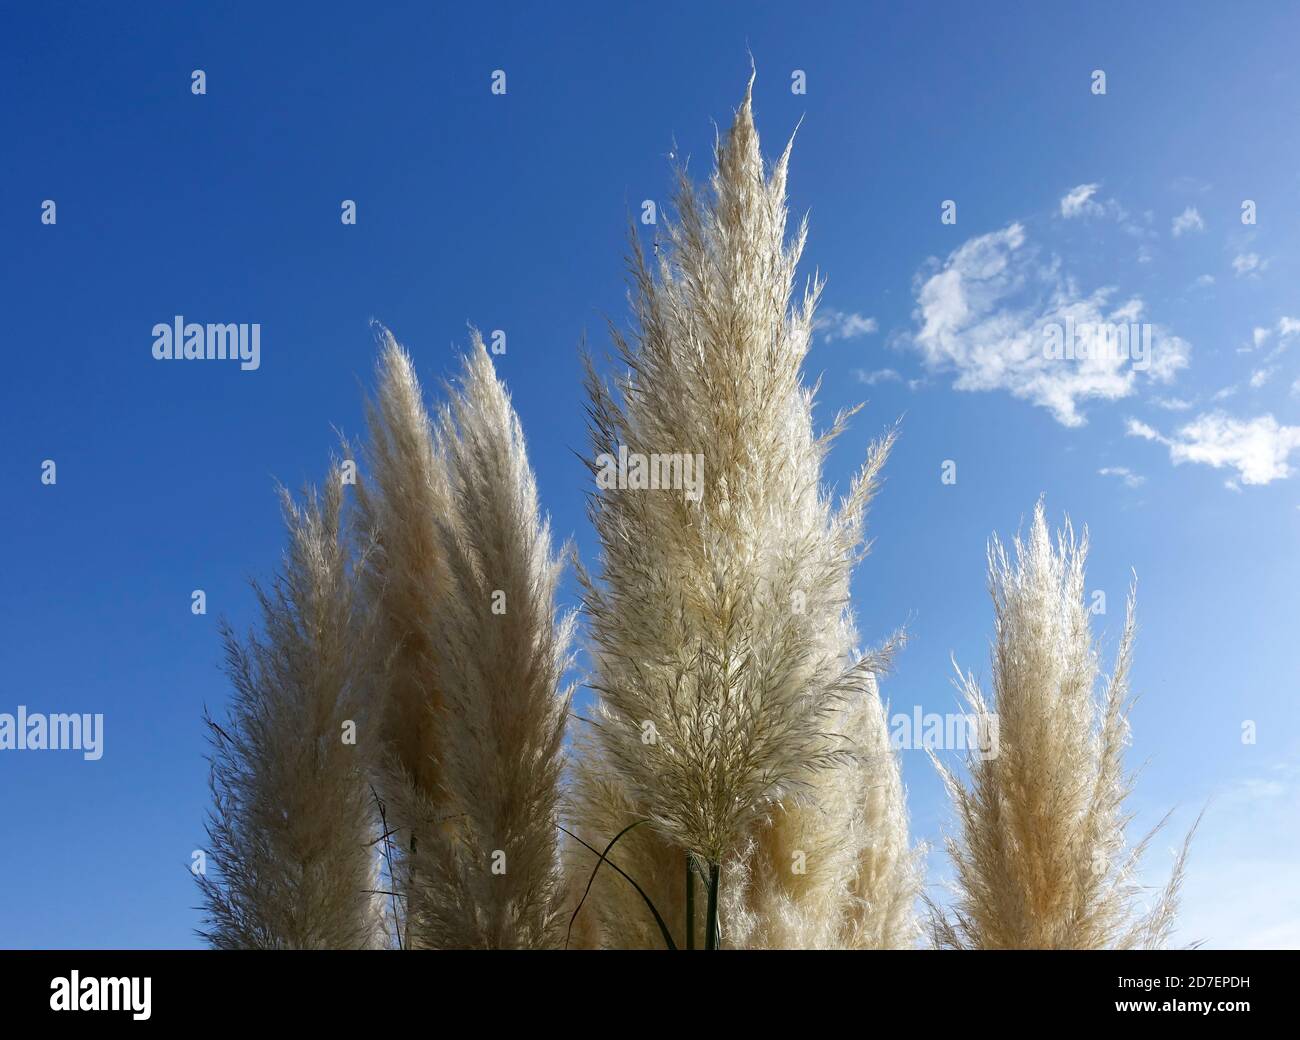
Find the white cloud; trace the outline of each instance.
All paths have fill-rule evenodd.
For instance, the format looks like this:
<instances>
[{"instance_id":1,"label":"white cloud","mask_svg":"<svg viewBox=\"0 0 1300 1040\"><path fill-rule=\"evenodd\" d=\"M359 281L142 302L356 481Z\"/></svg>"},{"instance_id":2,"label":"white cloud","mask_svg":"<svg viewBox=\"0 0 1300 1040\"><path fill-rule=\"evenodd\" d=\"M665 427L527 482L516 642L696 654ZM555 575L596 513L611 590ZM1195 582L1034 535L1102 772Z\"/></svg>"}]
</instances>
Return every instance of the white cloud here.
<instances>
[{"instance_id":1,"label":"white cloud","mask_svg":"<svg viewBox=\"0 0 1300 1040\"><path fill-rule=\"evenodd\" d=\"M1275 374L1277 367L1274 363L1285 353L1300 333L1300 319L1281 316L1274 327L1260 326L1253 328L1251 343L1238 347L1236 352L1240 354L1259 351L1273 341L1272 349L1268 351L1260 365L1252 374L1249 381L1251 387L1257 388L1263 385Z\"/></svg>"},{"instance_id":2,"label":"white cloud","mask_svg":"<svg viewBox=\"0 0 1300 1040\"><path fill-rule=\"evenodd\" d=\"M823 341L828 342L838 339L849 339L875 333L878 329L878 321L873 317L865 317L857 313L847 313L835 310L827 310L817 317L814 328L823 332Z\"/></svg>"},{"instance_id":3,"label":"white cloud","mask_svg":"<svg viewBox=\"0 0 1300 1040\"><path fill-rule=\"evenodd\" d=\"M1263 259L1256 253L1243 253L1234 257L1231 265L1238 276L1255 275L1264 270L1268 265L1268 261Z\"/></svg>"},{"instance_id":4,"label":"white cloud","mask_svg":"<svg viewBox=\"0 0 1300 1040\"><path fill-rule=\"evenodd\" d=\"M898 372L890 367L877 370L869 371L858 369L854 371L854 375L860 383L870 386L883 382L902 382L902 377Z\"/></svg>"},{"instance_id":5,"label":"white cloud","mask_svg":"<svg viewBox=\"0 0 1300 1040\"><path fill-rule=\"evenodd\" d=\"M1153 397L1150 402L1153 405L1167 411L1183 411L1190 410L1193 406L1193 402L1186 399L1174 397Z\"/></svg>"},{"instance_id":6,"label":"white cloud","mask_svg":"<svg viewBox=\"0 0 1300 1040\"><path fill-rule=\"evenodd\" d=\"M1282 316L1276 325L1277 343L1269 354L1266 360L1271 362L1278 358L1288 349L1292 342L1300 333L1300 319Z\"/></svg>"},{"instance_id":7,"label":"white cloud","mask_svg":"<svg viewBox=\"0 0 1300 1040\"><path fill-rule=\"evenodd\" d=\"M1204 231L1205 227L1204 221L1196 208L1189 206L1179 215L1172 220L1172 232L1175 237L1179 237L1184 233Z\"/></svg>"},{"instance_id":8,"label":"white cloud","mask_svg":"<svg viewBox=\"0 0 1300 1040\"><path fill-rule=\"evenodd\" d=\"M1133 419L1128 420L1126 434L1161 443L1168 448L1173 463L1196 462L1219 468L1228 467L1236 470L1243 484L1262 485L1290 477L1293 471L1289 461L1291 454L1300 450L1300 426L1280 425L1270 413L1246 421L1235 419L1220 411L1201 414L1170 437L1164 436L1148 425Z\"/></svg>"},{"instance_id":9,"label":"white cloud","mask_svg":"<svg viewBox=\"0 0 1300 1040\"><path fill-rule=\"evenodd\" d=\"M1137 391L1137 371L1144 370L1148 379L1168 383L1187 362L1189 344L1159 326L1151 325L1151 355L1136 367L1120 350L1084 351L1085 357L1048 357L1049 335L1062 329L1136 324L1145 310L1142 299L1134 297L1117 306L1111 302L1117 291L1109 286L1084 295L1073 279L1061 274L1059 261L1040 263L1022 225L1014 222L1007 228L968 240L940 263L933 260L930 275L918 274L914 318L920 326L910 341L931 371L955 372L954 389L966 391L1003 390L1048 410L1065 426L1080 426L1086 421L1078 406L1089 398L1112 400L1128 397Z\"/></svg>"},{"instance_id":10,"label":"white cloud","mask_svg":"<svg viewBox=\"0 0 1300 1040\"><path fill-rule=\"evenodd\" d=\"M1104 212L1103 207L1092 199L1100 185L1092 182L1092 184L1082 184L1070 190L1060 201L1060 214L1067 219L1085 215L1099 215Z\"/></svg>"},{"instance_id":11,"label":"white cloud","mask_svg":"<svg viewBox=\"0 0 1300 1040\"><path fill-rule=\"evenodd\" d=\"M1136 436L1151 440L1161 440L1159 433L1152 427L1138 420L1130 418L1127 422L1126 427L1126 431L1129 436Z\"/></svg>"},{"instance_id":12,"label":"white cloud","mask_svg":"<svg viewBox=\"0 0 1300 1040\"><path fill-rule=\"evenodd\" d=\"M1071 189L1060 199L1059 212L1065 219L1086 218L1107 218L1115 221L1125 233L1138 238L1154 236L1154 231L1132 219L1128 211L1114 198L1099 200L1096 196L1100 185L1096 183L1078 185ZM1151 258L1150 250L1144 245L1139 249L1138 262L1149 262ZM1148 210L1143 215L1147 224L1152 224L1155 215Z\"/></svg>"},{"instance_id":13,"label":"white cloud","mask_svg":"<svg viewBox=\"0 0 1300 1040\"><path fill-rule=\"evenodd\" d=\"M1098 470L1098 474L1104 476L1113 476L1121 479L1128 488L1136 488L1142 486L1145 482L1146 478L1123 466L1105 467Z\"/></svg>"},{"instance_id":14,"label":"white cloud","mask_svg":"<svg viewBox=\"0 0 1300 1040\"><path fill-rule=\"evenodd\" d=\"M1265 326L1253 327L1251 347L1242 349L1259 349L1269 342L1276 332L1278 343L1269 357L1275 357L1285 350L1293 338L1300 334L1300 319L1282 316L1273 327Z\"/></svg>"},{"instance_id":15,"label":"white cloud","mask_svg":"<svg viewBox=\"0 0 1300 1040\"><path fill-rule=\"evenodd\" d=\"M1199 287L1208 287L1214 285L1216 280L1213 275L1207 273L1199 276L1195 280L1194 284Z\"/></svg>"}]
</instances>

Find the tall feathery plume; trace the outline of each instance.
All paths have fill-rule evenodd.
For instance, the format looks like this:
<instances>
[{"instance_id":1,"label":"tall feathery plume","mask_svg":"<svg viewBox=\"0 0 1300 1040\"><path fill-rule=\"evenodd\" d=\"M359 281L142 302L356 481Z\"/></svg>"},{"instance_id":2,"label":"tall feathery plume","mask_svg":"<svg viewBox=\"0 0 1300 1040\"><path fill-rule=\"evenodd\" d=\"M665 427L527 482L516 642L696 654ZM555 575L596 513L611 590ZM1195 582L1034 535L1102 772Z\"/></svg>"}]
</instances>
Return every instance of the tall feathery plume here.
<instances>
[{"instance_id":1,"label":"tall feathery plume","mask_svg":"<svg viewBox=\"0 0 1300 1040\"><path fill-rule=\"evenodd\" d=\"M890 742L885 708L877 695L861 698L846 720L846 733L850 734L859 752L847 774L838 781L841 810L828 812L828 819L848 819L846 845L851 866L840 925L829 946L856 949L903 949L913 947L921 930L915 911L924 881L923 847L910 845L905 791L898 754Z\"/></svg>"},{"instance_id":2,"label":"tall feathery plume","mask_svg":"<svg viewBox=\"0 0 1300 1040\"><path fill-rule=\"evenodd\" d=\"M900 949L913 947L921 930L914 910L923 884L922 849L910 846L905 794L898 757L889 740L885 711L872 676L868 688L837 714L839 745L847 752L843 760L818 773L806 791L776 807L750 834L748 843L737 853L734 871L745 883L736 886L725 909L728 933L738 947L776 949Z\"/></svg>"},{"instance_id":3,"label":"tall feathery plume","mask_svg":"<svg viewBox=\"0 0 1300 1040\"><path fill-rule=\"evenodd\" d=\"M301 507L282 491L289 542L282 573L269 592L255 586L264 619L264 634L241 643L230 629L223 627L228 669L235 691L235 701L224 727L207 717L213 748L211 782L214 804L207 826L216 872L199 876L209 928L199 933L215 948L365 949L383 944L382 911L377 899L376 825L366 776L376 739L370 729L366 668L368 636L357 602L346 541L340 531L343 475L337 465L331 469L322 497L310 492Z\"/></svg>"},{"instance_id":4,"label":"tall feathery plume","mask_svg":"<svg viewBox=\"0 0 1300 1040\"><path fill-rule=\"evenodd\" d=\"M574 736L574 758L566 814L576 833L565 849L570 884L567 905L582 910L571 920L566 942L570 948L662 949L666 945L660 927L645 900L649 900L661 917L676 948L687 948L686 851L682 845L651 827L637 824L647 817L628 792L627 784L611 763L596 732L582 722ZM696 899L689 917L697 941L703 937L705 899ZM600 865L599 854L621 833L616 845L609 853L609 865ZM702 892L703 878L694 881L695 890Z\"/></svg>"},{"instance_id":5,"label":"tall feathery plume","mask_svg":"<svg viewBox=\"0 0 1300 1040\"><path fill-rule=\"evenodd\" d=\"M572 636L573 616L557 618L555 599L563 561L552 554L549 526L542 516L519 422L477 331L458 388L446 387L450 403L440 411L436 448L448 478L449 508L437 529L449 576L448 594L436 602L431 633L442 701L433 718L442 750L440 795L434 807L444 810L446 822L412 857L416 895L410 927L442 948L541 948L557 945L563 885L558 846L564 732L570 694L563 684Z\"/></svg>"},{"instance_id":6,"label":"tall feathery plume","mask_svg":"<svg viewBox=\"0 0 1300 1040\"><path fill-rule=\"evenodd\" d=\"M871 674L879 660L849 660L848 574L861 552L862 517L893 436L878 443L838 511L820 489L821 464L844 415L819 439L812 430L812 395L799 376L812 333L820 282L809 285L798 307L790 303L807 224L786 244L788 147L766 176L748 92L719 149L709 198L701 198L683 172L678 176L677 221L667 225L653 269L633 236L631 269L636 327L631 341L611 330L629 373L611 390L587 367L596 487L590 511L601 542L601 582L582 574L598 698L575 773L573 814L585 843L601 850L622 829L644 820L612 849L610 860L640 884L667 922L675 945L717 945L718 936L695 931L712 921L722 874L734 868L751 877L755 833L818 784L821 774L863 759L839 729L863 702L878 706ZM642 897L617 870L602 868L591 893L605 945L665 945ZM575 844L572 862L590 871L596 855ZM700 869L700 884L688 882L687 854ZM735 902L723 884L723 908ZM693 890L692 928L685 926Z\"/></svg>"},{"instance_id":7,"label":"tall feathery plume","mask_svg":"<svg viewBox=\"0 0 1300 1040\"><path fill-rule=\"evenodd\" d=\"M948 948L1156 948L1164 945L1173 926L1190 836L1184 842L1167 885L1143 913L1136 869L1155 831L1130 848L1123 833L1133 817L1122 808L1133 783L1121 761L1128 741L1129 675L1135 630L1134 593L1131 589L1114 671L1098 696L1099 650L1090 633L1084 570L1088 546L1087 531L1077 541L1068 519L1054 546L1040 500L1027 541L1014 538L1014 561L995 535L989 547L989 584L995 612L991 706L971 675L962 676L959 684L982 733L990 735L983 752L969 758L970 783L939 767L957 812L961 838L947 841L956 872L957 899L947 912L932 907L935 945Z\"/></svg>"},{"instance_id":8,"label":"tall feathery plume","mask_svg":"<svg viewBox=\"0 0 1300 1040\"><path fill-rule=\"evenodd\" d=\"M920 929L914 911L922 886L921 850L910 847L905 796L898 756L889 741L885 710L871 666L882 671L902 637L895 637L879 652L865 659L856 649L857 635L848 603L853 554L861 544L865 513L893 438L893 433L873 447L850 510L841 511L846 527L838 545L827 541L821 575L825 597L816 620L823 655L856 664L854 692L833 713L829 746L842 754L814 775L804 788L773 807L736 851L730 869L740 883L733 886L724 910L728 933L736 946L764 948L905 948L914 945ZM811 463L820 471L820 457Z\"/></svg>"},{"instance_id":9,"label":"tall feathery plume","mask_svg":"<svg viewBox=\"0 0 1300 1040\"><path fill-rule=\"evenodd\" d=\"M397 910L396 929L403 947L430 945L432 938L410 928L406 921L422 919L418 893L426 887L412 884L412 857L444 827L448 813L443 802L442 765L445 750L436 726L444 702L436 652L437 615L452 587L440 527L451 511L451 497L445 468L435 446L433 431L411 360L386 329L378 327L381 349L377 370L378 395L368 408L369 443L357 485L357 526L361 536L374 540L363 574L363 588L375 631L375 652L371 667L377 678L377 699L382 706L386 759L381 763L379 789L398 855L391 867Z\"/></svg>"}]
</instances>

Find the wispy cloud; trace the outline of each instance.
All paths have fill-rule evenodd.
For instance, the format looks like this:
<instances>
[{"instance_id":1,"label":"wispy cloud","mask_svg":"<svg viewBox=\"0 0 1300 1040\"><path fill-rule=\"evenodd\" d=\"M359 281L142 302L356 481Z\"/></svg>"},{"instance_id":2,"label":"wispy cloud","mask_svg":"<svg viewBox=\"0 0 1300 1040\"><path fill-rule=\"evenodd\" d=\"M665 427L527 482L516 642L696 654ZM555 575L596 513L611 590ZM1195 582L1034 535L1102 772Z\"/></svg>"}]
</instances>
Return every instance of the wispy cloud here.
<instances>
[{"instance_id":1,"label":"wispy cloud","mask_svg":"<svg viewBox=\"0 0 1300 1040\"><path fill-rule=\"evenodd\" d=\"M879 370L869 371L860 369L854 370L854 375L859 382L869 386L884 382L901 382L902 378L899 372L891 368L884 368Z\"/></svg>"},{"instance_id":2,"label":"wispy cloud","mask_svg":"<svg viewBox=\"0 0 1300 1040\"><path fill-rule=\"evenodd\" d=\"M1269 262L1253 252L1236 254L1230 264L1238 277L1249 276L1255 276L1267 268Z\"/></svg>"},{"instance_id":3,"label":"wispy cloud","mask_svg":"<svg viewBox=\"0 0 1300 1040\"><path fill-rule=\"evenodd\" d=\"M1079 405L1089 398L1112 400L1128 397L1137 391L1137 368L1117 350L1085 351L1086 357L1051 357L1045 348L1054 329L1136 324L1142 316L1145 303L1137 296L1115 305L1116 289L1108 286L1084 294L1073 279L1062 273L1059 260L1040 261L1021 223L1013 223L1002 230L969 239L942 262L931 260L930 272L917 275L915 319L920 328L909 340L931 371L955 373L953 388L965 391L1003 390L1050 411L1058 421L1070 427L1086 423ZM1187 363L1189 344L1160 326L1151 324L1151 349L1144 375L1157 382L1169 382Z\"/></svg>"},{"instance_id":4,"label":"wispy cloud","mask_svg":"<svg viewBox=\"0 0 1300 1040\"><path fill-rule=\"evenodd\" d=\"M1190 206L1172 220L1172 233L1174 237L1180 237L1185 233L1200 232L1205 231L1205 224L1203 219L1196 208Z\"/></svg>"},{"instance_id":5,"label":"wispy cloud","mask_svg":"<svg viewBox=\"0 0 1300 1040\"><path fill-rule=\"evenodd\" d=\"M1241 348L1240 352L1248 352L1252 350L1259 350L1272 342L1273 346L1266 358L1265 362L1272 362L1286 352L1294 341L1300 337L1300 319L1282 315L1273 326L1262 326L1253 328L1251 342L1248 347Z\"/></svg>"},{"instance_id":6,"label":"wispy cloud","mask_svg":"<svg viewBox=\"0 0 1300 1040\"><path fill-rule=\"evenodd\" d=\"M822 332L824 342L850 339L872 334L878 331L878 321L873 317L867 317L855 312L844 312L836 310L825 310L818 317L815 323L815 330Z\"/></svg>"},{"instance_id":7,"label":"wispy cloud","mask_svg":"<svg viewBox=\"0 0 1300 1040\"><path fill-rule=\"evenodd\" d=\"M1119 478L1128 488L1137 488L1143 485L1146 481L1145 477L1124 466L1114 466L1112 467L1104 467L1098 470L1099 475Z\"/></svg>"},{"instance_id":8,"label":"wispy cloud","mask_svg":"<svg viewBox=\"0 0 1300 1040\"><path fill-rule=\"evenodd\" d=\"M1172 180L1169 185L1170 190L1181 193L1204 194L1210 190L1212 185L1203 179L1192 175L1180 175Z\"/></svg>"},{"instance_id":9,"label":"wispy cloud","mask_svg":"<svg viewBox=\"0 0 1300 1040\"><path fill-rule=\"evenodd\" d=\"M1168 448L1172 462L1176 465L1186 462L1205 464L1217 469L1225 467L1235 469L1242 483L1249 485L1263 485L1292 476L1290 456L1300 450L1300 426L1280 425L1270 413L1248 420L1235 419L1220 411L1201 414L1171 436L1163 435L1149 425L1135 419L1128 419L1126 431L1128 435L1154 441Z\"/></svg>"},{"instance_id":10,"label":"wispy cloud","mask_svg":"<svg viewBox=\"0 0 1300 1040\"><path fill-rule=\"evenodd\" d=\"M1104 207L1093 199L1099 187L1098 183L1080 184L1069 191L1060 199L1060 214L1067 219L1089 215L1101 215L1104 211Z\"/></svg>"},{"instance_id":11,"label":"wispy cloud","mask_svg":"<svg viewBox=\"0 0 1300 1040\"><path fill-rule=\"evenodd\" d=\"M1149 226L1154 221L1154 214L1150 211L1143 212L1141 221L1133 219L1127 209L1115 198L1100 199L1097 194L1100 186L1097 182L1079 185L1069 190L1059 201L1059 214L1066 219L1102 218L1116 222L1125 233L1135 237L1155 237L1155 231ZM1139 247L1138 262L1149 263L1154 258L1150 249L1145 243Z\"/></svg>"}]
</instances>

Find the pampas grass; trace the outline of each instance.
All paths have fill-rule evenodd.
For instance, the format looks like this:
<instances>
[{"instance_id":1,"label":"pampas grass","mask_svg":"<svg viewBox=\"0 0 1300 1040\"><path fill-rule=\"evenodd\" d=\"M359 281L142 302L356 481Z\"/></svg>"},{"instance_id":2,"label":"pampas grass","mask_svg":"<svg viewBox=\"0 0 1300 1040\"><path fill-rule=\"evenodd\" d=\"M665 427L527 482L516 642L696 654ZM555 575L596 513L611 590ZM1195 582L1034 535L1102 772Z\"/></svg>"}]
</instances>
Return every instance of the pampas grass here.
<instances>
[{"instance_id":1,"label":"pampas grass","mask_svg":"<svg viewBox=\"0 0 1300 1040\"><path fill-rule=\"evenodd\" d=\"M839 744L848 753L832 767L818 773L804 794L777 807L751 833L732 869L737 878L724 912L728 935L736 946L770 949L904 949L914 945L921 929L914 910L923 883L922 849L910 845L905 795L897 753L890 746L884 708L872 677L863 693L837 714Z\"/></svg>"},{"instance_id":2,"label":"pampas grass","mask_svg":"<svg viewBox=\"0 0 1300 1040\"><path fill-rule=\"evenodd\" d=\"M1142 909L1136 870L1154 832L1129 848L1123 832L1132 818L1122 806L1133 785L1121 760L1128 741L1129 676L1135 631L1134 595L1131 590L1113 672L1097 694L1100 650L1091 637L1084 579L1088 534L1077 540L1069 521L1053 543L1040 500L1027 539L1014 538L1012 557L995 536L989 548L989 585L995 609L991 704L970 675L961 677L961 689L973 715L987 731L996 715L998 754L970 759L970 783L939 767L957 812L960 835L947 843L956 872L957 899L949 912L934 909L933 938L937 946L955 948L1129 949L1163 947L1173 924L1190 834L1177 857L1170 880L1149 908Z\"/></svg>"},{"instance_id":3,"label":"pampas grass","mask_svg":"<svg viewBox=\"0 0 1300 1040\"><path fill-rule=\"evenodd\" d=\"M423 888L411 882L411 858L422 842L432 843L450 813L445 804L444 773L445 743L439 738L438 717L444 704L437 654L437 616L452 588L441 527L451 512L451 493L445 467L435 445L432 426L411 360L388 331L381 327L376 396L367 408L369 439L358 478L355 526L360 537L374 541L362 573L366 606L375 627L375 652L369 665L375 681L377 709L382 711L384 752L377 775L378 789L391 809L397 858L390 880L398 894L396 929L403 945L430 945L436 938L417 933L424 916L419 900Z\"/></svg>"},{"instance_id":4,"label":"pampas grass","mask_svg":"<svg viewBox=\"0 0 1300 1040\"><path fill-rule=\"evenodd\" d=\"M434 810L441 806L446 820L412 856L414 899L410 927L430 945L459 948L538 948L556 945L564 881L560 870L557 827L564 729L570 692L563 684L572 634L572 617L557 618L555 600L562 562L552 554L549 527L541 515L520 425L477 332L458 388L447 387L450 404L440 411L436 449L449 493L447 513L438 520L439 548L449 576L448 593L436 601L430 633L442 702L432 715L442 756L442 781Z\"/></svg>"},{"instance_id":5,"label":"pampas grass","mask_svg":"<svg viewBox=\"0 0 1300 1040\"><path fill-rule=\"evenodd\" d=\"M242 642L225 627L227 666L236 697L224 726L210 719L213 806L207 829L215 872L198 876L208 927L199 933L215 948L308 949L366 949L382 942L382 917L376 894L375 828L366 777L372 740L368 707L368 632L359 613L346 541L341 531L342 479L337 465L328 475L323 494L309 493L300 505L282 492L289 542L282 573L268 592L256 587L265 633Z\"/></svg>"},{"instance_id":6,"label":"pampas grass","mask_svg":"<svg viewBox=\"0 0 1300 1040\"><path fill-rule=\"evenodd\" d=\"M556 610L562 566L540 507L519 421L479 335L432 419L408 355L384 329L353 514L344 516L341 468L300 505L284 496L291 545L271 593L259 591L265 634L242 643L225 633L235 702L226 726L212 722L212 875L200 877L212 946L281 948L907 948L917 943L922 851L909 840L905 790L878 685L901 638L863 652L849 598L852 570L866 554L865 523L897 431L879 437L838 503L822 485L827 453L851 412L818 435L812 419L816 388L801 380L822 282L794 291L807 222L787 238L786 184L791 147L765 166L747 89L704 191L679 173L675 220L662 224L652 259L632 234L632 333L612 332L624 373L609 384L586 362L598 573L579 570L595 704L574 724L571 759L563 747L572 691L566 683L575 620ZM1087 544L1067 528L1053 544L1040 502L1028 539L988 550L995 620L991 702L968 675L960 686L985 728L997 715L1000 755L969 761L969 782L940 767L960 823L947 847L957 870L955 903L930 910L934 945L959 948L1159 947L1170 933L1187 846L1153 906L1142 908L1135 874L1148 841L1125 844L1128 675L1134 634L1132 598L1112 677L1097 695L1098 657L1082 595ZM610 483L609 460L675 457L677 485ZM340 739L348 722L359 731L355 746Z\"/></svg>"},{"instance_id":7,"label":"pampas grass","mask_svg":"<svg viewBox=\"0 0 1300 1040\"><path fill-rule=\"evenodd\" d=\"M555 945L563 884L556 838L563 735L569 692L564 686L573 619L556 617L555 595L561 569L540 511L520 425L477 332L458 387L445 387L449 402L431 423L409 358L386 332L382 335L378 401L371 411L370 480L362 485L359 526L373 533L378 548L367 571L369 600L382 640L376 670L384 677L392 750L382 789L402 840L396 882L404 899L407 946L440 948L531 948Z\"/></svg>"},{"instance_id":8,"label":"pampas grass","mask_svg":"<svg viewBox=\"0 0 1300 1040\"><path fill-rule=\"evenodd\" d=\"M820 438L812 430L813 393L799 377L812 332L820 282L791 305L795 272L806 235L806 224L786 243L786 185L790 148L765 172L748 93L721 144L707 198L679 176L676 222L668 224L652 267L633 236L633 336L612 335L629 374L610 388L588 368L593 455L700 453L704 458L703 493L697 502L679 490L600 489L590 511L601 544L601 580L582 575L598 699L575 784L574 814L586 840L597 847L639 817L653 825L620 843L616 859L664 903L669 921L684 922L687 854L706 867L709 887L737 872L723 911L740 940L763 945L795 934L833 945L860 931L849 920L895 898L856 895L882 878L865 849L881 836L862 829L884 823L891 843L906 826L899 798L878 799L859 784L897 781L897 763L870 739L878 704L872 673L881 659L853 656L847 578L862 549L862 522L894 435L878 442L837 510L820 490L820 472L830 441L843 427L844 415ZM597 901L609 945L660 945L637 895L615 876L604 877ZM791 843L803 841L815 863L812 879L791 875ZM841 799L831 820L819 804L830 789ZM803 921L777 924L780 915Z\"/></svg>"}]
</instances>

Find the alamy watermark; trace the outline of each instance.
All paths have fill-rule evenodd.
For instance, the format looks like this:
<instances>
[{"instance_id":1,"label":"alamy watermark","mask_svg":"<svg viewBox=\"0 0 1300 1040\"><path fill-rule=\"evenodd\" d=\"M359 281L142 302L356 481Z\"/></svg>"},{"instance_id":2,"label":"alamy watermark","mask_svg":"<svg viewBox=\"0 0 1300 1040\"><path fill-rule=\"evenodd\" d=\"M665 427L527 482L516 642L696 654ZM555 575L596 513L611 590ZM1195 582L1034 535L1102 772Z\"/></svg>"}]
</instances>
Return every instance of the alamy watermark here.
<instances>
[{"instance_id":1,"label":"alamy watermark","mask_svg":"<svg viewBox=\"0 0 1300 1040\"><path fill-rule=\"evenodd\" d=\"M206 323L186 322L183 316L176 315L172 323L157 323L152 328L153 339L152 354L156 360L239 360L241 370L252 371L260 367L260 323Z\"/></svg>"},{"instance_id":2,"label":"alamy watermark","mask_svg":"<svg viewBox=\"0 0 1300 1040\"><path fill-rule=\"evenodd\" d=\"M1067 317L1064 323L1048 323L1043 328L1043 356L1050 360L1096 360L1131 361L1133 370L1144 371L1150 367L1151 357L1152 325L1148 323L1111 323L1107 322L1077 323Z\"/></svg>"},{"instance_id":3,"label":"alamy watermark","mask_svg":"<svg viewBox=\"0 0 1300 1040\"><path fill-rule=\"evenodd\" d=\"M79 971L73 970L66 976L57 976L50 981L51 994L49 1004L52 1011L97 1011L130 1012L134 1021L148 1020L151 1015L151 977L82 977Z\"/></svg>"},{"instance_id":4,"label":"alamy watermark","mask_svg":"<svg viewBox=\"0 0 1300 1040\"><path fill-rule=\"evenodd\" d=\"M956 713L940 714L931 712L924 713L918 704L910 714L898 713L891 716L889 722L891 748L895 750L966 750L979 760L997 759L1000 750L998 715L990 713L986 715Z\"/></svg>"},{"instance_id":5,"label":"alamy watermark","mask_svg":"<svg viewBox=\"0 0 1300 1040\"><path fill-rule=\"evenodd\" d=\"M603 490L681 490L687 500L698 503L702 499L704 474L704 454L629 452L627 445L619 445L618 454L603 453L596 458L597 468L596 479L597 487Z\"/></svg>"},{"instance_id":6,"label":"alamy watermark","mask_svg":"<svg viewBox=\"0 0 1300 1040\"><path fill-rule=\"evenodd\" d=\"M0 713L0 751L13 750L80 750L87 761L98 761L103 755L103 714L29 713L25 705L19 705L15 714Z\"/></svg>"}]
</instances>

